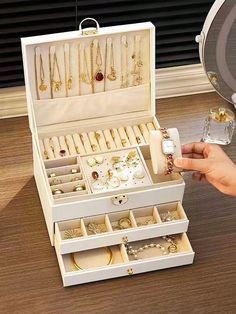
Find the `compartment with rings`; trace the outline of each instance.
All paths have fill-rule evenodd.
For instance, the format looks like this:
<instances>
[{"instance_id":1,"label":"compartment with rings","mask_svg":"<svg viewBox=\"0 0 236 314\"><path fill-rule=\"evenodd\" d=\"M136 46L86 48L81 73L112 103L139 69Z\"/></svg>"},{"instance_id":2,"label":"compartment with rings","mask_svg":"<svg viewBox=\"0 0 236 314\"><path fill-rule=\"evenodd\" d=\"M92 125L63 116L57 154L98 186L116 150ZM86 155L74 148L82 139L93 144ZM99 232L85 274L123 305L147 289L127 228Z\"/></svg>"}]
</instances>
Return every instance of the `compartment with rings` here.
<instances>
[{"instance_id":1,"label":"compartment with rings","mask_svg":"<svg viewBox=\"0 0 236 314\"><path fill-rule=\"evenodd\" d=\"M104 192L113 190L133 188L151 185L151 180L148 172L145 166L137 149L133 148L134 149L129 149L117 150L110 153L101 153L98 155L81 156L81 162L83 166L88 182L89 182L92 193Z\"/></svg>"},{"instance_id":2,"label":"compartment with rings","mask_svg":"<svg viewBox=\"0 0 236 314\"><path fill-rule=\"evenodd\" d=\"M143 272L190 264L193 263L194 253L186 234L184 233L173 236L165 236L158 238L150 239L111 246L103 246L98 248L61 255L56 242L56 250L62 277L64 286L69 286L71 285L94 281L141 273Z\"/></svg>"},{"instance_id":3,"label":"compartment with rings","mask_svg":"<svg viewBox=\"0 0 236 314\"><path fill-rule=\"evenodd\" d=\"M61 254L87 249L103 246L105 242L108 245L113 245L127 241L131 241L161 236L168 234L174 234L188 231L187 230L189 221L180 202L146 207L110 213L104 215L90 216L79 219L64 221L59 222L55 224L55 234L58 244L58 249ZM176 215L176 219L168 222L168 224L163 222L159 214L161 208L161 213L178 210L178 216Z\"/></svg>"},{"instance_id":4,"label":"compartment with rings","mask_svg":"<svg viewBox=\"0 0 236 314\"><path fill-rule=\"evenodd\" d=\"M90 193L90 189L87 181L85 177L83 169L82 169L80 161L78 157L65 157L64 159L47 161L45 162L46 172L51 191L52 195L53 195L54 199L60 199L65 197L69 197L72 195L82 195Z\"/></svg>"}]
</instances>

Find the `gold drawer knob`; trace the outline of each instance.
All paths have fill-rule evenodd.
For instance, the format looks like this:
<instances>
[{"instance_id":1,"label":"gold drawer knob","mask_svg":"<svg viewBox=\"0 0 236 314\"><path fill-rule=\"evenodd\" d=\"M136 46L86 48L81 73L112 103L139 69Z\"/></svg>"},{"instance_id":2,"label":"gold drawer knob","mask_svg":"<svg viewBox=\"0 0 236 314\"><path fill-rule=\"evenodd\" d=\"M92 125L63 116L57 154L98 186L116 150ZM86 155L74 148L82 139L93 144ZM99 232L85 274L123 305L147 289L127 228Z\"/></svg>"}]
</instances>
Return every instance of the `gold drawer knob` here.
<instances>
[{"instance_id":1,"label":"gold drawer knob","mask_svg":"<svg viewBox=\"0 0 236 314\"><path fill-rule=\"evenodd\" d=\"M125 245L128 241L128 237L126 236L125 236L123 238L122 236L122 241Z\"/></svg>"},{"instance_id":2,"label":"gold drawer knob","mask_svg":"<svg viewBox=\"0 0 236 314\"><path fill-rule=\"evenodd\" d=\"M127 272L129 275L133 275L133 270L134 269L130 268L128 270L127 268Z\"/></svg>"}]
</instances>

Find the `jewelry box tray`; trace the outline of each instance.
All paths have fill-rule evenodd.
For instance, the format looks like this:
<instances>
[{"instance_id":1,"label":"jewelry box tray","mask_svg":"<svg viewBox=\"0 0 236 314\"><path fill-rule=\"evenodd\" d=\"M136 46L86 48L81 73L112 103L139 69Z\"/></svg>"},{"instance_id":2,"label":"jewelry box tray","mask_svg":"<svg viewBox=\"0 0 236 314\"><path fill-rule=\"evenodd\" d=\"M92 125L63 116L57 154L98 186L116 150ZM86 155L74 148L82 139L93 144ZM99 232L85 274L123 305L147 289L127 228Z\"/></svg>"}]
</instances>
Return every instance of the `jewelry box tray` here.
<instances>
[{"instance_id":1,"label":"jewelry box tray","mask_svg":"<svg viewBox=\"0 0 236 314\"><path fill-rule=\"evenodd\" d=\"M157 254L151 255L139 260L135 260L127 254L125 244L123 243L109 247L104 247L104 249L109 248L113 258L112 263L104 266L95 267L84 269L78 269L73 262L71 254L61 255L59 246L57 241L55 241L55 247L64 287L68 286L101 280L120 277L129 275L128 276L140 273L185 265L193 263L194 255L195 254L192 248L186 233L177 235L178 239L177 243L178 247L178 251L170 254L161 256ZM95 251L89 250L84 251L85 255L88 259L88 262L99 260L99 255L95 248ZM148 240L143 241L135 241L133 245L144 245ZM156 238L147 242L154 243L160 238Z\"/></svg>"},{"instance_id":2,"label":"jewelry box tray","mask_svg":"<svg viewBox=\"0 0 236 314\"><path fill-rule=\"evenodd\" d=\"M134 209L77 219L58 222L55 223L55 237L57 244L57 249L60 254L67 254L72 252L92 249L104 246L104 244L109 246L118 244L123 242L141 240L167 235L187 232L189 222L182 205L180 202L174 202L154 206L138 208ZM124 225L119 228L119 224L122 220ZM99 230L98 226L102 226L103 230Z\"/></svg>"}]
</instances>

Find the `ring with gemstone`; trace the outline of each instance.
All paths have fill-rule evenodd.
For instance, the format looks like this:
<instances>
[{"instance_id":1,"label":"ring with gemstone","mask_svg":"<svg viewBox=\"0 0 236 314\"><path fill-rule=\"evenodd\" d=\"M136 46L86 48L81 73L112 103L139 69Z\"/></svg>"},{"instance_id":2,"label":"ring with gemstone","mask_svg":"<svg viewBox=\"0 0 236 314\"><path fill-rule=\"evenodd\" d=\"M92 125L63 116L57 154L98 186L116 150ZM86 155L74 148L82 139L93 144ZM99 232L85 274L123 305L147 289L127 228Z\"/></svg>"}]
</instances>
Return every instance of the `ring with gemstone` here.
<instances>
[{"instance_id":1,"label":"ring with gemstone","mask_svg":"<svg viewBox=\"0 0 236 314\"><path fill-rule=\"evenodd\" d=\"M66 156L66 150L62 149L61 149L59 153L60 156L62 157Z\"/></svg>"}]
</instances>

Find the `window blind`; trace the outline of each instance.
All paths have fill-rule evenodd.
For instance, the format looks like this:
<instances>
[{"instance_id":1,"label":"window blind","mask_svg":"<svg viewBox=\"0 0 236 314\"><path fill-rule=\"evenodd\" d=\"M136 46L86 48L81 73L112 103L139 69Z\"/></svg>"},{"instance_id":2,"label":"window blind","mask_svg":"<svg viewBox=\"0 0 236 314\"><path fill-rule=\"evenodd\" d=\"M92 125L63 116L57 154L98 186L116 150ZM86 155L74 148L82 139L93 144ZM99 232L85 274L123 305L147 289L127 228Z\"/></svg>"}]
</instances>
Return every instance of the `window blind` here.
<instances>
[{"instance_id":1,"label":"window blind","mask_svg":"<svg viewBox=\"0 0 236 314\"><path fill-rule=\"evenodd\" d=\"M21 37L73 30L78 28L78 25L83 18L90 17L96 18L101 26L108 26L141 22L146 21L151 21L156 27L156 67L158 68L199 63L198 46L194 41L195 37L200 31L206 16L214 0L170 0L166 1L160 0L81 0L74 1L66 0L49 1L45 0L2 0L0 3L0 88L5 87L24 85L23 71L20 42Z\"/></svg>"}]
</instances>

